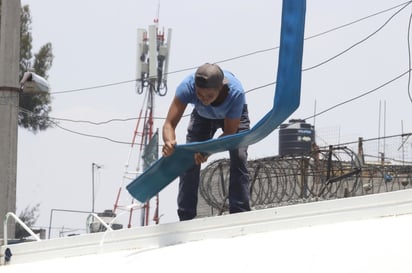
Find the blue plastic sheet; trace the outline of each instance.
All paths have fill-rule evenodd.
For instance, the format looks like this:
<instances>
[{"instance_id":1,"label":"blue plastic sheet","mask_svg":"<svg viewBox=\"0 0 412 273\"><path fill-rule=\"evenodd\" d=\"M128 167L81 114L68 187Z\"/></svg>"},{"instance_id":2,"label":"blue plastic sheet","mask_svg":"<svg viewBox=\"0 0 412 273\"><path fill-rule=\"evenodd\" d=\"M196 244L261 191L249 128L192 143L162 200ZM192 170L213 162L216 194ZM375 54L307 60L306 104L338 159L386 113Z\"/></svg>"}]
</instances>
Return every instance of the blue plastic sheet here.
<instances>
[{"instance_id":1,"label":"blue plastic sheet","mask_svg":"<svg viewBox=\"0 0 412 273\"><path fill-rule=\"evenodd\" d=\"M244 146L254 144L267 136L292 114L298 107L300 102L301 84L301 73L303 50L304 31L306 4L306 0L283 0L282 9L281 34L280 43L278 68L273 108L254 126L250 130L236 134L202 142L195 142L176 146L175 152L170 156L161 158L150 166L139 176L126 187L130 194L136 199L141 202L145 202L157 194L177 177L192 166L194 163L194 153L199 152L211 154Z\"/></svg>"}]
</instances>

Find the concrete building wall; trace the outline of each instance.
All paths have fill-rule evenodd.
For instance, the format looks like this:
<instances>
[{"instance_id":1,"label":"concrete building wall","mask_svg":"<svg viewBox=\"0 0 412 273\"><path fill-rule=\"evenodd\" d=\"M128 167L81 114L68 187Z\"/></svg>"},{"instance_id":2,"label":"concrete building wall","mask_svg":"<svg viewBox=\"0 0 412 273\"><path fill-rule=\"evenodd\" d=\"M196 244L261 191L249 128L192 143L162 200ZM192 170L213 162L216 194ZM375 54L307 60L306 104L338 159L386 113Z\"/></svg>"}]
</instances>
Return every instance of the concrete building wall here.
<instances>
[{"instance_id":1,"label":"concrete building wall","mask_svg":"<svg viewBox=\"0 0 412 273\"><path fill-rule=\"evenodd\" d=\"M3 218L8 211L15 212L16 208L16 182L17 148L17 121L19 100L19 96L18 92L19 88L19 65L20 43L20 0L2 0L1 22L0 29L0 217ZM14 223L10 223L9 229L9 236L14 233ZM0 237L3 238L3 223L1 220L0 225Z\"/></svg>"}]
</instances>

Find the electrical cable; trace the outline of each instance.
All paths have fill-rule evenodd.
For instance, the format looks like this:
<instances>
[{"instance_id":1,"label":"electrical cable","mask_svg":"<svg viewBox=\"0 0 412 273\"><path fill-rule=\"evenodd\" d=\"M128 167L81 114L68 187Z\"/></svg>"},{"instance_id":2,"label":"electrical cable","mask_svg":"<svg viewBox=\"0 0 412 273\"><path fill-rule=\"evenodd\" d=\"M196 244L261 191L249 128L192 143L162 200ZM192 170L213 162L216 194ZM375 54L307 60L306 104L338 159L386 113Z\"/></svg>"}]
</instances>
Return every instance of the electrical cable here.
<instances>
[{"instance_id":1,"label":"electrical cable","mask_svg":"<svg viewBox=\"0 0 412 273\"><path fill-rule=\"evenodd\" d=\"M408 80L408 87L407 91L410 102L412 103L411 86L411 71L412 67L411 60L412 56L411 55L411 50L410 37L412 18L412 13L411 13L409 18L408 29L407 37L408 55L408 63L409 67Z\"/></svg>"},{"instance_id":2,"label":"electrical cable","mask_svg":"<svg viewBox=\"0 0 412 273\"><path fill-rule=\"evenodd\" d=\"M306 119L310 119L316 117L317 117L338 107L353 101L370 94L375 92L395 81L410 73L411 70L407 70L407 71L386 82L375 88L369 91L362 93L362 94L342 102L335 105L324 110L306 118Z\"/></svg>"},{"instance_id":3,"label":"electrical cable","mask_svg":"<svg viewBox=\"0 0 412 273\"><path fill-rule=\"evenodd\" d=\"M124 144L131 145L131 142L121 141L115 140L107 137L96 135L89 134L83 133L69 129L66 128L61 126L57 123L51 122L57 127L65 131L75 134L87 137L89 137L106 140L115 143L120 144Z\"/></svg>"},{"instance_id":4,"label":"electrical cable","mask_svg":"<svg viewBox=\"0 0 412 273\"><path fill-rule=\"evenodd\" d=\"M371 17L393 9L403 5L403 7L397 11L381 26L375 31L360 41L351 46L342 52L314 66L302 70L306 71L320 66L342 55L351 49L367 40L381 30L385 26L398 14L412 2L411 0L402 4L362 18L346 24L342 26L334 28L328 31L306 38L315 38L330 32L356 23ZM56 118L49 117L50 121L58 127L69 132L90 137L95 137L108 140L117 143L126 144L130 144L130 142L119 141L104 137L81 133L65 128L52 121L52 119L65 121L89 123L95 125L105 124L116 121L125 121L134 120L137 118L117 119L113 119L106 121L100 122L84 121L80 120L76 121L68 119ZM307 118L308 119L318 116L338 107L345 104L377 91L387 85L397 80L406 74L410 75L411 69L379 86L358 96L337 104ZM120 82L85 88L76 89L59 92L55 92L52 94L74 92L105 87L129 82L136 81L134 80ZM224 62L263 52L264 52L278 48L278 47L269 49L256 51L252 53L242 55L235 58L231 58L220 61L220 62ZM270 86L276 84L276 82L272 82L244 91L247 93ZM185 69L172 72L170 74L187 70ZM190 114L182 116L185 117L190 116ZM157 117L153 119L165 119ZM410 89L408 84L408 86L408 92ZM196 67L190 69L195 69ZM410 63L409 67L411 67Z\"/></svg>"},{"instance_id":5,"label":"electrical cable","mask_svg":"<svg viewBox=\"0 0 412 273\"><path fill-rule=\"evenodd\" d=\"M405 7L412 2L412 1L408 1L401 4L395 6L375 13L361 18L345 24L325 31L305 38L307 40L322 36L334 31L347 27L365 20L389 11L399 7L405 5ZM67 90L61 91L50 92L51 95L77 92L108 87L133 82L140 80L141 79L131 79L133 80L128 80L99 85L88 87ZM279 49L279 45L271 48L259 50L241 55L214 62L217 63L222 63L231 61L258 54L274 50ZM190 67L166 73L169 75L183 72L195 70L198 67L196 66ZM307 69L312 69L311 67Z\"/></svg>"},{"instance_id":6,"label":"electrical cable","mask_svg":"<svg viewBox=\"0 0 412 273\"><path fill-rule=\"evenodd\" d=\"M348 103L356 100L370 94L378 91L384 87L410 73L410 70L409 70L399 75L392 79L369 91L362 93L362 94L342 102L328 108L324 110L306 118L306 119L310 119L314 117L317 117L338 107ZM113 121L118 121L118 119L112 119L108 121L101 122L81 121L77 121L65 119L51 118L50 117L50 121L58 127L69 132L74 133L85 136L92 137L100 138L108 140L112 142L124 144L132 144L129 142L119 141L113 140L109 138L80 133L63 127L57 124L59 123L53 121L53 119L60 120L75 122L85 122L96 125L106 124ZM265 87L274 84L272 83L265 85L261 87ZM126 120L132 120L138 118L130 118ZM255 88L248 91L249 92L259 88ZM182 116L185 117L190 116L190 114ZM165 119L159 117L155 119Z\"/></svg>"},{"instance_id":7,"label":"electrical cable","mask_svg":"<svg viewBox=\"0 0 412 273\"><path fill-rule=\"evenodd\" d=\"M382 25L376 30L361 40L354 44L350 46L349 47L338 54L330 58L315 65L314 66L302 69L302 71L308 71L323 65L329 62L346 53L355 47L361 44L376 34L381 30L398 14L410 4L412 2L409 2L393 14L385 21L383 25Z\"/></svg>"},{"instance_id":8,"label":"electrical cable","mask_svg":"<svg viewBox=\"0 0 412 273\"><path fill-rule=\"evenodd\" d=\"M49 118L48 120L56 127L65 131L75 134L87 137L89 137L106 140L114 143L121 144L126 144L130 145L131 143L132 142L121 141L115 140L107 137L96 135L89 134L83 133L73 130L66 128L62 126L58 123L54 121L55 120ZM25 113L30 115L34 115L34 113L28 110L21 107L17 107L21 110L19 111L25 112Z\"/></svg>"},{"instance_id":9,"label":"electrical cable","mask_svg":"<svg viewBox=\"0 0 412 273\"><path fill-rule=\"evenodd\" d=\"M135 117L131 118L123 118L125 119L117 118L99 122L95 122L86 120L76 120L64 118L49 117L49 119L60 121L70 122L77 123L87 123L93 125L103 125L114 122L124 122L131 121L139 119Z\"/></svg>"}]
</instances>

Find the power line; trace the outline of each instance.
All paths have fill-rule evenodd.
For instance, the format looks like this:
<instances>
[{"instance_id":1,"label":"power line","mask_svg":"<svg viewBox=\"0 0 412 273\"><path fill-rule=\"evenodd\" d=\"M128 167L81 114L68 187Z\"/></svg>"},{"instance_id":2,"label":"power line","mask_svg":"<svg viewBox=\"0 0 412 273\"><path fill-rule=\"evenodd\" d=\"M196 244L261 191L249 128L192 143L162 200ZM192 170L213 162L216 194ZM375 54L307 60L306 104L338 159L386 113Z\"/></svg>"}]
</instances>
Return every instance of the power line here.
<instances>
[{"instance_id":1,"label":"power line","mask_svg":"<svg viewBox=\"0 0 412 273\"><path fill-rule=\"evenodd\" d=\"M391 138L400 137L411 136L412 134L412 133L405 133L401 134L392 135L388 136L380 137L366 139L362 139L363 142L375 141L378 140ZM341 143L335 146L345 146L355 144L356 144L360 141L356 140L358 141L347 142L345 143Z\"/></svg>"},{"instance_id":2,"label":"power line","mask_svg":"<svg viewBox=\"0 0 412 273\"><path fill-rule=\"evenodd\" d=\"M363 93L362 94L342 102L337 104L322 111L306 118L306 119L310 119L316 117L332 110L338 107L358 99L375 92L395 81L401 78L407 74L409 74L411 70L410 69L390 80L371 90Z\"/></svg>"},{"instance_id":3,"label":"power line","mask_svg":"<svg viewBox=\"0 0 412 273\"><path fill-rule=\"evenodd\" d=\"M103 136L90 134L84 133L70 129L67 128L62 126L57 122L52 119L54 118L47 118L53 125L54 126L60 129L70 133L82 136L100 139L109 141L114 143L121 144L125 144L129 145L132 144L131 142L115 140L111 138ZM30 115L34 115L34 113L28 110L21 107L19 107L20 111L25 112L25 113Z\"/></svg>"},{"instance_id":4,"label":"power line","mask_svg":"<svg viewBox=\"0 0 412 273\"><path fill-rule=\"evenodd\" d=\"M376 92L386 86L398 80L410 72L408 69L407 71L373 89L363 93L362 94L342 102L337 104L322 111L314 115L308 117L305 119L310 119L316 117L332 110L343 105L361 98L372 93ZM131 142L120 141L111 139L107 137L89 134L83 133L66 128L53 121L52 119L58 119L56 118L50 118L50 121L57 127L68 132L79 135L88 137L92 137L101 139L120 144L126 144L130 145ZM99 122L83 121L77 120L77 121L65 119L60 119L60 120L76 122L84 122L96 125L106 124L110 122L117 121L122 121L122 119L112 119L107 121ZM129 120L138 119L136 118L130 118L126 119L123 119L123 121ZM274 84L272 83L259 87L261 88ZM248 91L253 91L259 88L255 88ZM155 119L165 119L159 117ZM27 112L30 111L23 109ZM183 117L189 116L188 114Z\"/></svg>"},{"instance_id":5,"label":"power line","mask_svg":"<svg viewBox=\"0 0 412 273\"><path fill-rule=\"evenodd\" d=\"M342 52L312 67L302 70L306 71L320 66L342 55L351 49L367 40L381 30L385 26L408 5L412 2L411 0L402 4L365 17L344 25L316 35L312 36L306 39L318 37L330 32L356 23L401 6L404 6L397 11L381 26L371 34ZM63 130L76 134L84 136L98 138L121 144L132 144L129 142L119 141L106 137L82 133L64 127L52 120L82 123L88 123L94 125L98 125L107 124L113 122L121 122L135 120L138 118L112 119L106 121L96 122L81 120L75 120L49 117L49 120L57 127ZM410 75L411 69L379 86L358 96L337 104L322 111L312 116L307 118L308 119L318 116L350 102L377 91L407 74ZM75 92L121 84L134 81L133 79L129 81L126 81L92 87L71 90L60 92L56 92L53 94L60 93ZM278 47L269 49L261 50L233 58L226 59L219 62L224 62L248 56L255 54L264 52L278 48ZM247 93L276 84L276 82L272 82L267 84L256 87L244 92ZM172 72L169 74L185 71L185 69ZM165 118L158 117L154 119L163 119ZM188 70L191 70L197 67L186 69ZM188 115L182 116L187 118ZM409 85L408 90L409 92Z\"/></svg>"},{"instance_id":6,"label":"power line","mask_svg":"<svg viewBox=\"0 0 412 273\"><path fill-rule=\"evenodd\" d=\"M401 6L405 6L394 14L385 24L388 22L397 14L408 5L412 2L412 1L408 1L401 4L395 6L372 14L350 22L340 26L332 28L323 32L304 38L307 40L319 37L327 34L334 31L347 27L376 16L388 12ZM88 87L73 89L66 90L62 91L51 92L49 93L55 95L58 94L63 94L97 89L129 83L137 81L141 79L136 78L134 79L128 80L110 83L104 84ZM267 52L279 49L279 45L271 48L259 50L241 55L221 60L215 63L223 63L243 58L250 56ZM173 71L168 73L168 75L175 74L183 72L195 70L198 67L196 66ZM337 55L317 65L316 67L321 65L337 57ZM355 44L344 52L340 53L342 54L349 50L358 44ZM315 68L315 66L303 70L309 70ZM371 36L376 33L372 33ZM380 30L379 28L376 32Z\"/></svg>"},{"instance_id":7,"label":"power line","mask_svg":"<svg viewBox=\"0 0 412 273\"><path fill-rule=\"evenodd\" d=\"M55 126L65 131L75 134L87 137L95 138L100 139L106 140L114 143L121 144L125 144L130 145L133 143L129 142L116 140L106 137L97 135L95 135L83 133L69 129L66 128L61 126L58 124L53 122ZM138 145L140 145L139 143Z\"/></svg>"},{"instance_id":8,"label":"power line","mask_svg":"<svg viewBox=\"0 0 412 273\"><path fill-rule=\"evenodd\" d=\"M112 142L123 144L132 144L129 142L119 141L110 139L110 138L99 136L82 133L62 127L58 123L53 121L53 119L56 120L66 121L80 123L87 123L97 125L107 124L111 122L116 122L114 121L120 122L134 120L139 119L137 118L115 119L111 119L106 121L98 122L87 121L81 120L74 120L59 118L55 118L49 117L49 120L57 127L69 132L89 137L94 137L108 140ZM365 96L378 91L384 87L410 73L411 71L410 69L405 72L388 81L373 89L363 93L362 94L337 104L326 109L320 112L306 118L306 119L310 119L321 115L343 105L361 98ZM257 90L258 89L266 87L274 84L274 82L267 84L245 91L245 93ZM153 119L165 119L160 117L156 117ZM23 111L34 114L25 109ZM190 115L186 115L182 117L186 117Z\"/></svg>"},{"instance_id":9,"label":"power line","mask_svg":"<svg viewBox=\"0 0 412 273\"><path fill-rule=\"evenodd\" d=\"M354 44L350 46L349 47L338 54L318 64L307 68L301 70L303 71L307 71L321 66L346 53L355 47L361 44L376 34L381 30L398 14L410 4L412 2L409 2L393 14L385 21L383 25L382 25L376 30L361 40Z\"/></svg>"},{"instance_id":10,"label":"power line","mask_svg":"<svg viewBox=\"0 0 412 273\"><path fill-rule=\"evenodd\" d=\"M410 37L412 18L412 12L409 18L408 29L407 37L408 53L408 62L409 70L410 72L412 68L411 59L411 52ZM411 73L409 73L408 76L408 96L411 103L412 103L411 86Z\"/></svg>"},{"instance_id":11,"label":"power line","mask_svg":"<svg viewBox=\"0 0 412 273\"><path fill-rule=\"evenodd\" d=\"M319 37L331 32L347 27L365 20L387 12L397 8L401 6L407 5L411 3L412 1L408 1L403 3L387 9L380 11L364 17L360 18L345 24L325 31L305 38L305 40L308 40L314 38Z\"/></svg>"},{"instance_id":12,"label":"power line","mask_svg":"<svg viewBox=\"0 0 412 273\"><path fill-rule=\"evenodd\" d=\"M58 121L62 121L76 123L85 123L93 125L103 125L114 122L124 122L137 120L138 118L135 117L131 118L126 118L120 119L122 118L116 118L104 121L97 122L86 120L76 120L64 118L49 117L49 119Z\"/></svg>"}]
</instances>

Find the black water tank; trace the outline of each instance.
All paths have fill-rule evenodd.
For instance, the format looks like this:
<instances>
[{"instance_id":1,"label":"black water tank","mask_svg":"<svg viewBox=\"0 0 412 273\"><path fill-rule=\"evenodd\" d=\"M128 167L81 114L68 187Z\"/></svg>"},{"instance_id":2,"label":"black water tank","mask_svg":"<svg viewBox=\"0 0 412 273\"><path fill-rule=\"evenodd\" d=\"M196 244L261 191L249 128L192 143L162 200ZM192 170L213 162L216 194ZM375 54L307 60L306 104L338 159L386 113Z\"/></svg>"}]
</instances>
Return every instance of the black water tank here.
<instances>
[{"instance_id":1,"label":"black water tank","mask_svg":"<svg viewBox=\"0 0 412 273\"><path fill-rule=\"evenodd\" d=\"M315 143L315 136L314 127L301 119L292 119L286 124L281 124L279 128L279 155L283 156L286 155L298 155L309 154L311 150L312 143Z\"/></svg>"}]
</instances>

